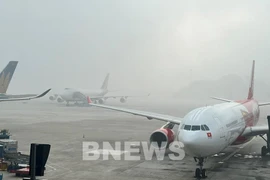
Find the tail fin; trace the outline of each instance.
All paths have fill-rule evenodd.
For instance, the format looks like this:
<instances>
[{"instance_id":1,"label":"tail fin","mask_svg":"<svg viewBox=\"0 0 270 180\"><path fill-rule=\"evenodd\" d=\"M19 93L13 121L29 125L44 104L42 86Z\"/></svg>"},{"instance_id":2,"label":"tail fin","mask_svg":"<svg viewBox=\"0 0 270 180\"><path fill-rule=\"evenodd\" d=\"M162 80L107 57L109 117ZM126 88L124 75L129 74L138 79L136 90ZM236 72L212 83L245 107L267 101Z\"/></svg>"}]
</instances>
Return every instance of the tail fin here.
<instances>
[{"instance_id":1,"label":"tail fin","mask_svg":"<svg viewBox=\"0 0 270 180\"><path fill-rule=\"evenodd\" d=\"M87 101L89 104L93 102L92 101L90 97L88 95L87 97Z\"/></svg>"},{"instance_id":2,"label":"tail fin","mask_svg":"<svg viewBox=\"0 0 270 180\"><path fill-rule=\"evenodd\" d=\"M10 61L8 64L1 73L0 76L0 93L6 93L7 90L10 82L12 78L18 63L18 61Z\"/></svg>"},{"instance_id":3,"label":"tail fin","mask_svg":"<svg viewBox=\"0 0 270 180\"><path fill-rule=\"evenodd\" d=\"M110 74L108 73L101 87L101 89L106 90L108 89L108 85L109 77Z\"/></svg>"},{"instance_id":4,"label":"tail fin","mask_svg":"<svg viewBox=\"0 0 270 180\"><path fill-rule=\"evenodd\" d=\"M255 60L253 60L252 69L251 75L250 84L248 95L247 99L253 99L254 87L254 74L255 64Z\"/></svg>"}]
</instances>

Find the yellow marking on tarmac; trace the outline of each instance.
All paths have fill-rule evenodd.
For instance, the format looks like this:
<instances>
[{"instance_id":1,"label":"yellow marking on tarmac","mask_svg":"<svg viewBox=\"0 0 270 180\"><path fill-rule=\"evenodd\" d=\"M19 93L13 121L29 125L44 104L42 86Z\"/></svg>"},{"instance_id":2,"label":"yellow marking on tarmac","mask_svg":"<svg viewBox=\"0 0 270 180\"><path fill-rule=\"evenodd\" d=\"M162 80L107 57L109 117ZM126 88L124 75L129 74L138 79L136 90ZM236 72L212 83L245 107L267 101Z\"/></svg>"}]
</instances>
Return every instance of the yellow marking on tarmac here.
<instances>
[{"instance_id":1,"label":"yellow marking on tarmac","mask_svg":"<svg viewBox=\"0 0 270 180\"><path fill-rule=\"evenodd\" d=\"M240 147L234 151L230 154L228 155L230 156L228 156L218 163L223 163L228 160L234 155L246 146L252 142L254 138L248 142L244 144Z\"/></svg>"},{"instance_id":2,"label":"yellow marking on tarmac","mask_svg":"<svg viewBox=\"0 0 270 180\"><path fill-rule=\"evenodd\" d=\"M208 174L209 175L210 173L210 175L214 172L210 172L213 170L220 167L233 156L238 152L249 144L254 140L254 138L248 142L244 144L240 147L231 153L226 157L220 161L215 165L214 165L210 168L208 169L210 170Z\"/></svg>"}]
</instances>

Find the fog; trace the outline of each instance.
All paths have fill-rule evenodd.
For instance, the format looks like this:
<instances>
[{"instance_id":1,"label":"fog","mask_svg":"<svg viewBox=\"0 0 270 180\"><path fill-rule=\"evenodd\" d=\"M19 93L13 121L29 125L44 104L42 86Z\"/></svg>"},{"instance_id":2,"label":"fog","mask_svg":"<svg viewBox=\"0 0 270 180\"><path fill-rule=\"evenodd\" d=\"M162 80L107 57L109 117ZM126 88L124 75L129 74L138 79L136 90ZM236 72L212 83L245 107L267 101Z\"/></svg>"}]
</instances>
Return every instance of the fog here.
<instances>
[{"instance_id":1,"label":"fog","mask_svg":"<svg viewBox=\"0 0 270 180\"><path fill-rule=\"evenodd\" d=\"M269 81L268 68L270 64L270 34L270 2L266 0L256 1L247 0L237 1L193 1L135 0L82 0L78 1L58 0L37 1L3 0L0 3L0 64L1 70L10 60L17 60L19 63L8 91L10 93L37 93L49 88L58 91L66 87L91 88L99 88L107 73L111 74L109 85L109 89L120 89L126 92L150 92L156 95L169 96L187 86L193 81L204 80L216 80L227 74L236 74L242 77L249 77L252 60L256 59L256 80L266 83Z\"/></svg>"}]
</instances>

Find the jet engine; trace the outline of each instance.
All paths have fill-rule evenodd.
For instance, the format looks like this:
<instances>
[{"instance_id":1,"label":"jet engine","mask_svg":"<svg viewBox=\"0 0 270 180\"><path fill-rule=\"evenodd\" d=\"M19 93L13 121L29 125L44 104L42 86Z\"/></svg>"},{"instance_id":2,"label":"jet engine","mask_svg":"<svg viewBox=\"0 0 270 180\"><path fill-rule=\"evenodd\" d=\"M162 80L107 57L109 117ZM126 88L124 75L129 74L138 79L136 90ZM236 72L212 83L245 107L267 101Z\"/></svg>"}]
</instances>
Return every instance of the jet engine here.
<instances>
[{"instance_id":1,"label":"jet engine","mask_svg":"<svg viewBox=\"0 0 270 180\"><path fill-rule=\"evenodd\" d=\"M100 104L104 104L105 100L103 99L99 99L98 102Z\"/></svg>"},{"instance_id":2,"label":"jet engine","mask_svg":"<svg viewBox=\"0 0 270 180\"><path fill-rule=\"evenodd\" d=\"M63 99L59 97L58 99L57 97L57 102L60 103L64 102L64 100Z\"/></svg>"},{"instance_id":3,"label":"jet engine","mask_svg":"<svg viewBox=\"0 0 270 180\"><path fill-rule=\"evenodd\" d=\"M168 148L171 142L172 143L174 141L175 137L174 131L172 129L168 128L160 128L152 133L150 137L150 142L153 147L154 145L154 148L160 148L158 149Z\"/></svg>"},{"instance_id":4,"label":"jet engine","mask_svg":"<svg viewBox=\"0 0 270 180\"><path fill-rule=\"evenodd\" d=\"M50 96L49 98L52 102L53 101L56 99L54 96Z\"/></svg>"},{"instance_id":5,"label":"jet engine","mask_svg":"<svg viewBox=\"0 0 270 180\"><path fill-rule=\"evenodd\" d=\"M125 103L126 102L126 98L125 97L121 97L120 100L121 103Z\"/></svg>"},{"instance_id":6,"label":"jet engine","mask_svg":"<svg viewBox=\"0 0 270 180\"><path fill-rule=\"evenodd\" d=\"M56 94L49 96L49 99L52 101L56 100L58 95Z\"/></svg>"}]
</instances>

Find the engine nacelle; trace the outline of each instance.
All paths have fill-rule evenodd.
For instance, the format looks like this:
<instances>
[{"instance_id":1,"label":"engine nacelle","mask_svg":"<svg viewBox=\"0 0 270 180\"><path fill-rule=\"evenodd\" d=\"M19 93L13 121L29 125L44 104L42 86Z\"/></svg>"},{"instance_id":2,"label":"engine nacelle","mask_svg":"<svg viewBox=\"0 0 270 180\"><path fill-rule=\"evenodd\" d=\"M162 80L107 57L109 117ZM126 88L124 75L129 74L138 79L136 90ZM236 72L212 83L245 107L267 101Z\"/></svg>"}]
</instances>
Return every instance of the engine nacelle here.
<instances>
[{"instance_id":1,"label":"engine nacelle","mask_svg":"<svg viewBox=\"0 0 270 180\"><path fill-rule=\"evenodd\" d=\"M125 103L126 102L126 98L122 97L121 96L120 101L121 103Z\"/></svg>"},{"instance_id":2,"label":"engine nacelle","mask_svg":"<svg viewBox=\"0 0 270 180\"><path fill-rule=\"evenodd\" d=\"M50 96L49 98L52 102L53 101L56 99L54 96Z\"/></svg>"},{"instance_id":3,"label":"engine nacelle","mask_svg":"<svg viewBox=\"0 0 270 180\"><path fill-rule=\"evenodd\" d=\"M100 104L104 104L105 100L103 99L99 99L98 102Z\"/></svg>"},{"instance_id":4,"label":"engine nacelle","mask_svg":"<svg viewBox=\"0 0 270 180\"><path fill-rule=\"evenodd\" d=\"M64 102L64 100L63 99L59 97L58 99L57 97L57 102L60 103Z\"/></svg>"},{"instance_id":5,"label":"engine nacelle","mask_svg":"<svg viewBox=\"0 0 270 180\"><path fill-rule=\"evenodd\" d=\"M151 145L155 148L161 149L166 148L168 148L170 144L171 143L173 142L175 138L175 134L173 130L168 128L162 128L153 132L150 137L150 141Z\"/></svg>"}]
</instances>

